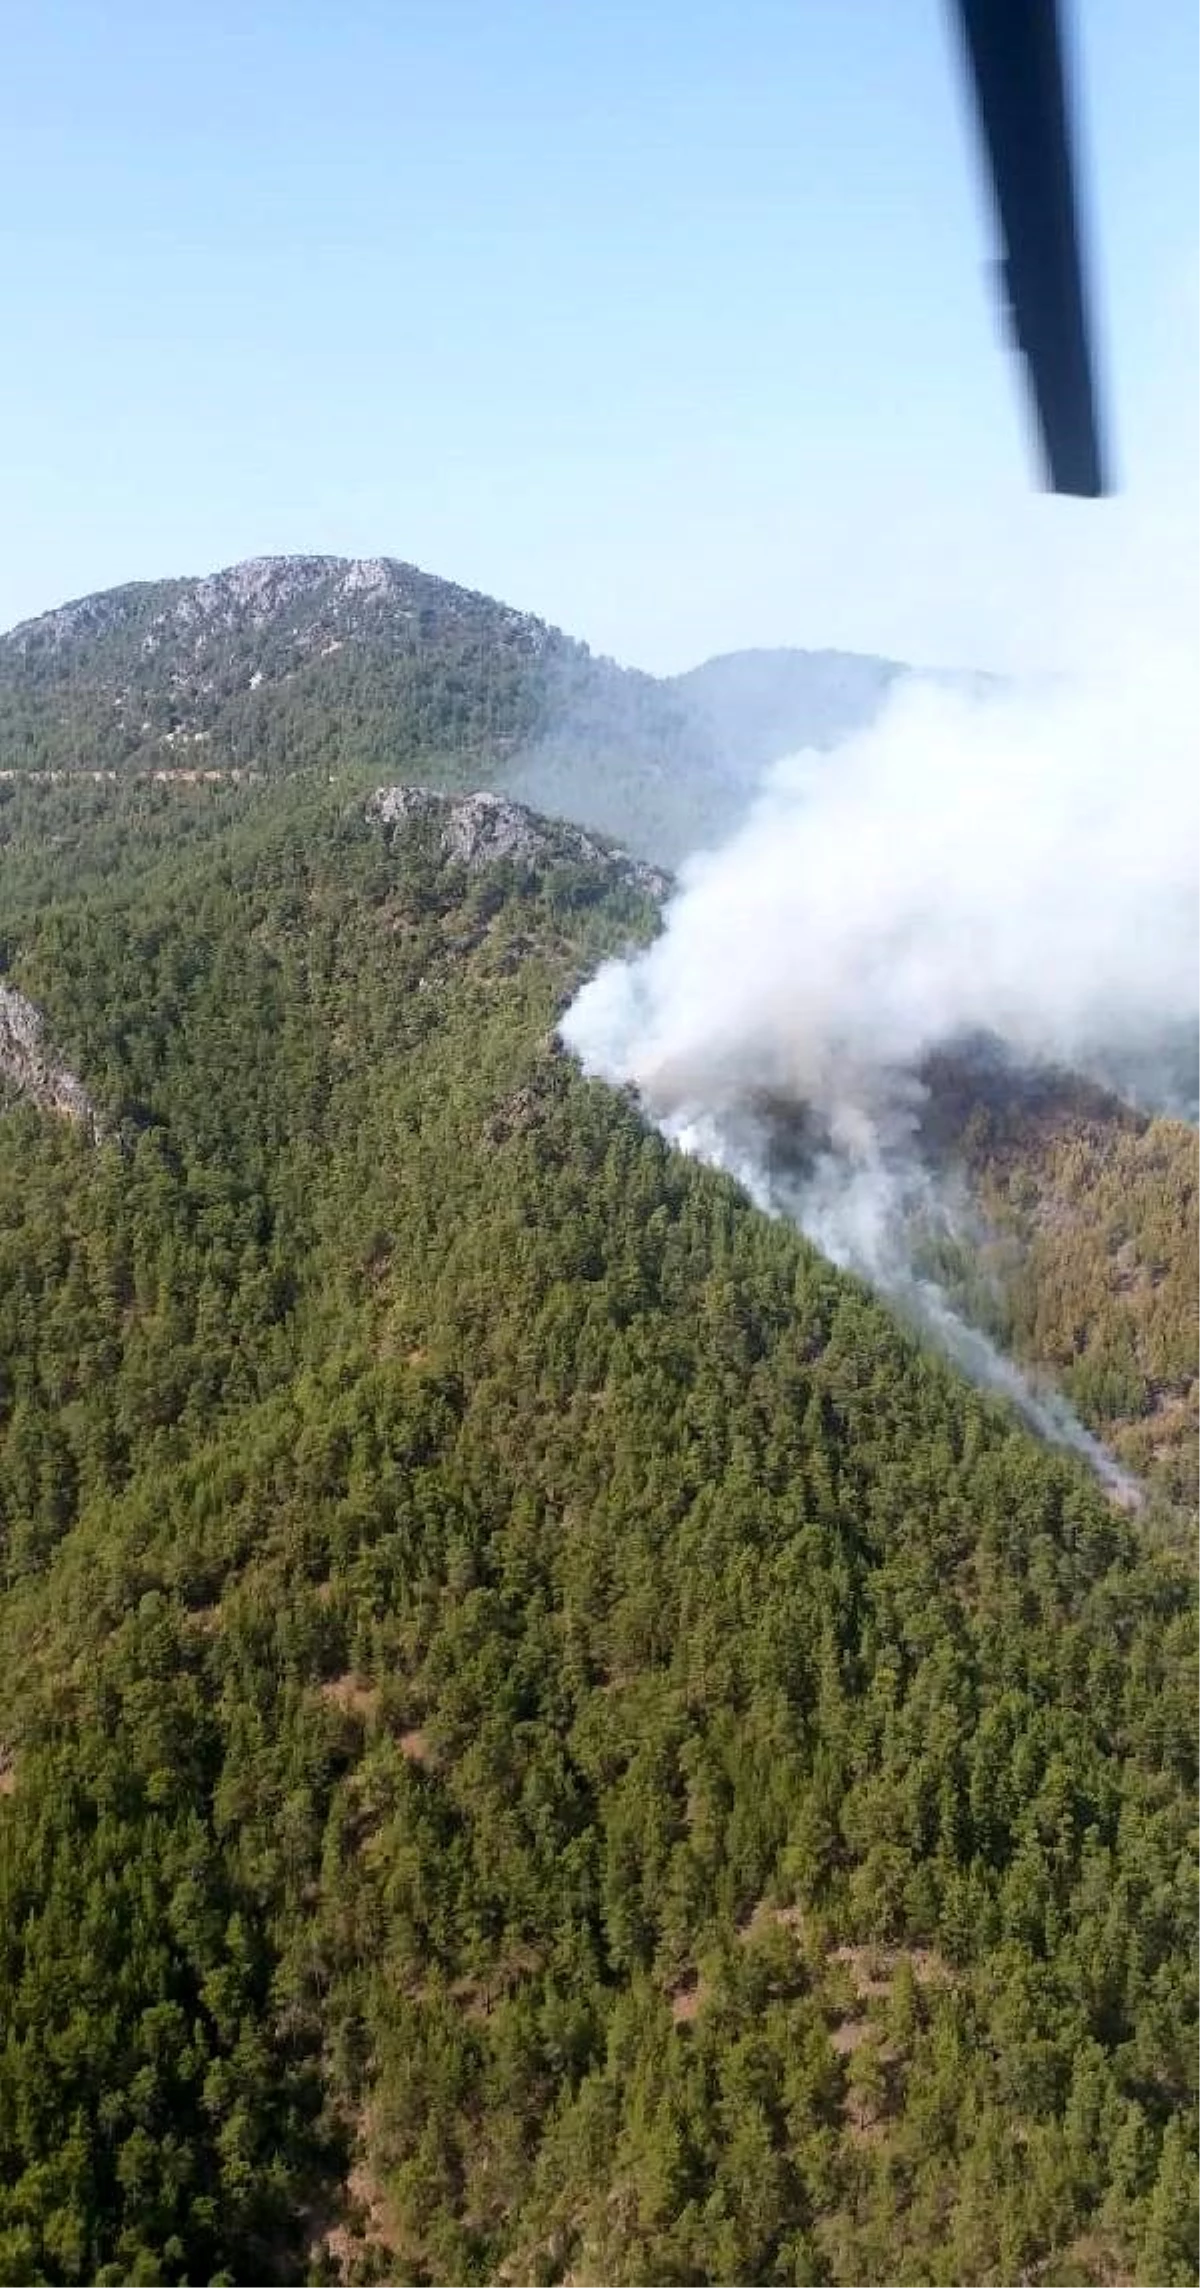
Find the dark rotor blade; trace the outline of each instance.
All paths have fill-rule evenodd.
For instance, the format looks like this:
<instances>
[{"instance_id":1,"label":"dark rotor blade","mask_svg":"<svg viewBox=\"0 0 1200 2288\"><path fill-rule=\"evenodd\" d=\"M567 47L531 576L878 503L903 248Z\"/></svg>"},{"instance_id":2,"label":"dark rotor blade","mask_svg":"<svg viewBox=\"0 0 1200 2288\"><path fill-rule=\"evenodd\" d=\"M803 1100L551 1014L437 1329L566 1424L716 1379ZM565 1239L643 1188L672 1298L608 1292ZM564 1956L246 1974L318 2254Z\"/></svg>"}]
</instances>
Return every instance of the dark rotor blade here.
<instances>
[{"instance_id":1,"label":"dark rotor blade","mask_svg":"<svg viewBox=\"0 0 1200 2288\"><path fill-rule=\"evenodd\" d=\"M954 0L962 28L1004 245L1003 280L1017 342L1027 362L1051 487L1056 492L1093 497L1106 491L1093 366L1089 345L1080 236L1073 172L1057 0Z\"/></svg>"}]
</instances>

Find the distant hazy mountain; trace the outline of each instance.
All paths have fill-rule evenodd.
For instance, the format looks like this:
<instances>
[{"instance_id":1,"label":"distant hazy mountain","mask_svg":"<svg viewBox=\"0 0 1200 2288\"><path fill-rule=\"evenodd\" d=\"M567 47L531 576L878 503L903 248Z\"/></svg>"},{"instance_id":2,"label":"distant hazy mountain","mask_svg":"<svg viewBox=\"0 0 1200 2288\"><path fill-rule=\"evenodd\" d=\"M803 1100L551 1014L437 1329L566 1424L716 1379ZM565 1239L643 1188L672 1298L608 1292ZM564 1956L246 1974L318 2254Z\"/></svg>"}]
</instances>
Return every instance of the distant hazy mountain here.
<instances>
[{"instance_id":1,"label":"distant hazy mountain","mask_svg":"<svg viewBox=\"0 0 1200 2288\"><path fill-rule=\"evenodd\" d=\"M912 671L893 661L863 654L778 648L745 650L715 657L673 680L692 722L704 728L720 756L741 775L754 775L770 762L805 748L828 749L865 727L875 718L896 681Z\"/></svg>"},{"instance_id":2,"label":"distant hazy mountain","mask_svg":"<svg viewBox=\"0 0 1200 2288\"><path fill-rule=\"evenodd\" d=\"M801 746L830 747L871 719L902 669L894 662L840 653L785 651L735 653L668 680L622 668L534 617L392 559L260 558L206 577L133 584L67 604L0 637L0 770L134 773L169 770L244 771L270 776L352 767L385 780L409 774L436 785L490 787L618 838L637 854L670 866L689 849L727 834L764 764Z\"/></svg>"}]
</instances>

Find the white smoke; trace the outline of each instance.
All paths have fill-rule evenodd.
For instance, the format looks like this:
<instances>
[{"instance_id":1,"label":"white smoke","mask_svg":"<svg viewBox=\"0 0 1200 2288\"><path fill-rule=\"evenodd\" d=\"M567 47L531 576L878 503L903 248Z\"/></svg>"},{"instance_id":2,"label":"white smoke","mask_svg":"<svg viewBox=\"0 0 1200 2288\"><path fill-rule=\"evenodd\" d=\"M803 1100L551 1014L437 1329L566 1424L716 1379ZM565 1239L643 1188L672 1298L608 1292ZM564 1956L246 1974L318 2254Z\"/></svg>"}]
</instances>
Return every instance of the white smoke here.
<instances>
[{"instance_id":1,"label":"white smoke","mask_svg":"<svg viewBox=\"0 0 1200 2288\"><path fill-rule=\"evenodd\" d=\"M910 1145L922 1097L920 1066L934 1051L981 1032L999 1038L1018 1058L1113 1070L1124 1058L1143 1059L1166 1028L1198 1022L1197 662L1192 638L1122 647L1088 677L970 695L915 683L902 685L876 724L831 755L796 758L773 769L747 819L722 849L688 861L658 941L631 961L610 963L580 992L561 1029L588 1071L637 1088L650 1115L682 1144L739 1176L758 1203L792 1215L824 1250L909 1306L976 1378L1005 1388L1045 1433L1099 1459L1099 1448L1065 1411L1036 1400L1013 1367L914 1271L910 1242L916 1169ZM814 1146L802 1173L780 1167L772 1141L780 1105L802 1108Z\"/></svg>"}]
</instances>

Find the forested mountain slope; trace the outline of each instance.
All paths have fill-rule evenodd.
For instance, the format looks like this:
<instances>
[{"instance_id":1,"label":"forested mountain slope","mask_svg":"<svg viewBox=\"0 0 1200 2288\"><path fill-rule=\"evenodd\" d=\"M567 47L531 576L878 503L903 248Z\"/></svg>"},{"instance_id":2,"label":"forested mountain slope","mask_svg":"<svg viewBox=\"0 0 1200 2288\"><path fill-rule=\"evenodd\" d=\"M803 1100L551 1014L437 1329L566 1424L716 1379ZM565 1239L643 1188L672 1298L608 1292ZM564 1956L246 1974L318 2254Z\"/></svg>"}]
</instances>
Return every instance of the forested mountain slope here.
<instances>
[{"instance_id":1,"label":"forested mountain slope","mask_svg":"<svg viewBox=\"0 0 1200 2288\"><path fill-rule=\"evenodd\" d=\"M116 2282L196 2279L1184 2281L1195 2277L1191 1571L903 1332L870 1297L716 1175L671 1153L623 1098L584 1082L553 1044L556 1015L586 967L653 926L653 905L631 870L560 836L493 864L452 857L436 809L372 824L341 789L30 790L1 864L9 983L44 1014L47 1041L99 1107L100 1131L23 1102L0 1116L0 1741L0 2279Z\"/></svg>"},{"instance_id":2,"label":"forested mountain slope","mask_svg":"<svg viewBox=\"0 0 1200 2288\"><path fill-rule=\"evenodd\" d=\"M801 744L831 745L866 724L907 669L855 654L782 650L733 653L665 683L616 668L532 617L394 561L299 557L257 560L206 578L134 585L71 603L0 638L0 794L11 822L30 772L63 771L80 782L94 770L137 781L140 799L122 812L136 837L154 813L152 774L273 776L355 768L368 785L398 770L436 786L491 786L616 836L638 853L670 864L698 842L718 840L742 811L756 774L773 756ZM978 1243L943 1268L1002 1342L1065 1390L1087 1421L1173 1502L1195 1508L1195 1323L1189 1300L1197 1215L1193 1139L1179 1126L1157 1129L1154 1145L1130 1152L1127 1109L1094 1096L1082 1126L1063 1096L1057 1124L1038 1109L1014 1158L1028 1091L1007 1075L1005 1168L996 1171L979 1147L979 1074L954 1091L955 1123L941 1138L984 1215ZM113 824L97 821L71 863L136 862ZM1085 1203L1119 1192L1134 1222L1130 1235L1108 1222L1101 1266ZM182 803L175 812L180 833L192 833L195 815Z\"/></svg>"},{"instance_id":3,"label":"forested mountain slope","mask_svg":"<svg viewBox=\"0 0 1200 2288\"><path fill-rule=\"evenodd\" d=\"M0 636L0 771L247 771L272 775L360 767L378 781L404 771L445 786L497 786L538 807L615 835L644 856L666 865L730 830L764 761L801 744L828 745L870 716L898 670L886 662L822 652L745 655L666 681L616 666L532 616L391 559L353 560L316 556L258 559L206 577L132 584L65 605ZM749 689L745 661L761 663Z\"/></svg>"},{"instance_id":4,"label":"forested mountain slope","mask_svg":"<svg viewBox=\"0 0 1200 2288\"><path fill-rule=\"evenodd\" d=\"M1052 1383L1143 1484L1194 1517L1197 1501L1198 1372L1197 1341L1198 1178L1196 1130L1182 1120L1138 1111L1108 1091L1062 1069L1020 1070L1003 1058L942 1056L929 1067L925 1134L935 1166L962 1178L978 1217L937 1266L972 1318L1018 1358Z\"/></svg>"},{"instance_id":5,"label":"forested mountain slope","mask_svg":"<svg viewBox=\"0 0 1200 2288\"><path fill-rule=\"evenodd\" d=\"M397 761L422 752L507 751L538 727L553 666L588 661L587 651L531 617L405 565L316 557L259 559L207 577L135 584L80 600L26 623L0 641L0 753L11 768L132 769L153 765L240 766L270 773Z\"/></svg>"}]
</instances>

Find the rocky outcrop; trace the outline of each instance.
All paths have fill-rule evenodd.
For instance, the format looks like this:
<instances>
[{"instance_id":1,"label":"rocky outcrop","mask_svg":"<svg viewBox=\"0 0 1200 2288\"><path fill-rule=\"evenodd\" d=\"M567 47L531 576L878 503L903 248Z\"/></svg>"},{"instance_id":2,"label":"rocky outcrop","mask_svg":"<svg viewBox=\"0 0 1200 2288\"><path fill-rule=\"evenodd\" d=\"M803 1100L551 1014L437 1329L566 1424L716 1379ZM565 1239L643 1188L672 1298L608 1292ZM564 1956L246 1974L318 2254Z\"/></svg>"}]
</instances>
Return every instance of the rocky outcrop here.
<instances>
[{"instance_id":1,"label":"rocky outcrop","mask_svg":"<svg viewBox=\"0 0 1200 2288\"><path fill-rule=\"evenodd\" d=\"M376 790L367 804L367 816L391 828L420 821L433 823L442 855L475 871L498 861L587 863L620 872L654 897L665 897L670 886L670 876L565 821L549 819L519 803L483 790L455 798L424 787L400 785Z\"/></svg>"},{"instance_id":2,"label":"rocky outcrop","mask_svg":"<svg viewBox=\"0 0 1200 2288\"><path fill-rule=\"evenodd\" d=\"M393 558L355 559L307 555L252 559L200 578L129 584L69 603L18 626L0 640L0 647L23 659L125 637L143 660L165 650L178 654L182 683L188 684L196 661L210 655L222 639L267 634L288 642L300 658L383 629L398 641L418 629L423 617L436 619L440 630L485 631L492 642L505 639L533 657L555 642L555 632L539 619Z\"/></svg>"},{"instance_id":3,"label":"rocky outcrop","mask_svg":"<svg viewBox=\"0 0 1200 2288\"><path fill-rule=\"evenodd\" d=\"M94 1141L101 1131L97 1112L82 1082L55 1057L46 1039L45 1019L35 1005L16 989L0 983L0 1084L45 1110L53 1111L81 1126Z\"/></svg>"}]
</instances>

